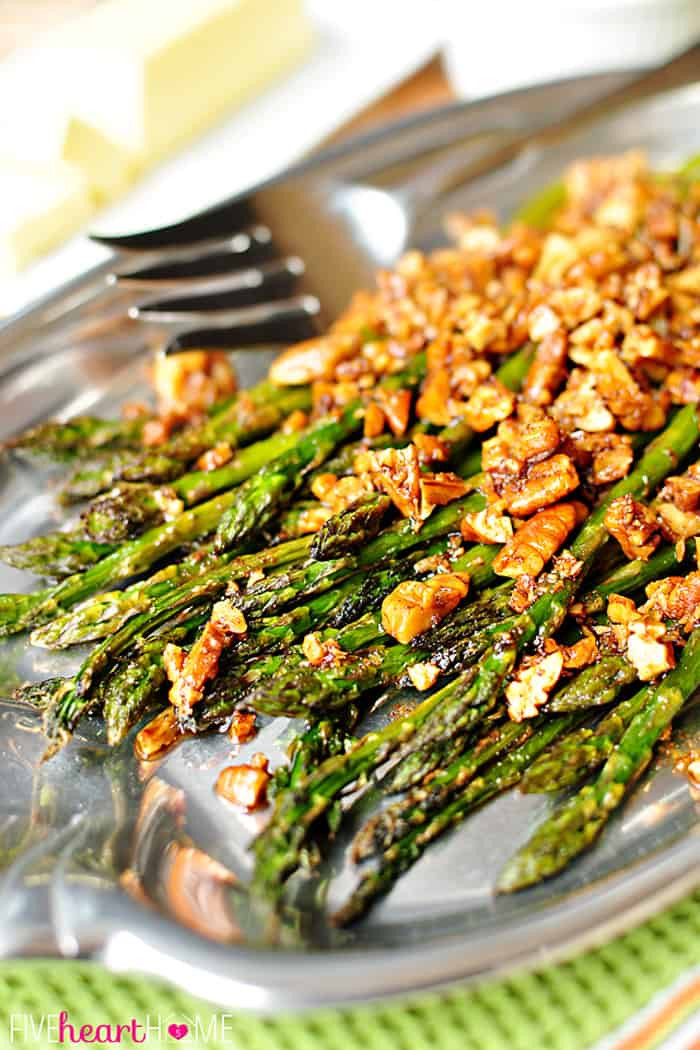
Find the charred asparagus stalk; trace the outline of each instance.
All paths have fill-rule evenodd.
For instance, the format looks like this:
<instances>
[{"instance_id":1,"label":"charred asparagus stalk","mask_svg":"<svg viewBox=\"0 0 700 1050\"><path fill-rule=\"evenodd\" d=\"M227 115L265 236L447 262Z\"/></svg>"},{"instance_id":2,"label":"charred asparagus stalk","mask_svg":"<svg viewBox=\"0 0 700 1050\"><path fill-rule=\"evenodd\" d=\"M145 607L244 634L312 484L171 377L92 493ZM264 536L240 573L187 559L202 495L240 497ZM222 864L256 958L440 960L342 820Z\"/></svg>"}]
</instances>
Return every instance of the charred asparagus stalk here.
<instances>
[{"instance_id":1,"label":"charred asparagus stalk","mask_svg":"<svg viewBox=\"0 0 700 1050\"><path fill-rule=\"evenodd\" d=\"M375 869L363 875L347 902L332 918L335 925L346 925L362 916L375 899L389 890L399 876L416 862L430 843L451 827L460 822L475 809L494 796L516 785L524 772L543 748L573 724L575 716L569 715L540 720L525 741L470 782L464 791L442 808L435 811L421 822L420 811L403 815L410 827L406 833L392 841L391 845L383 852ZM463 759L458 759L443 775L443 790L450 779L459 779L463 770L471 769L472 755L465 755Z\"/></svg>"}]
</instances>

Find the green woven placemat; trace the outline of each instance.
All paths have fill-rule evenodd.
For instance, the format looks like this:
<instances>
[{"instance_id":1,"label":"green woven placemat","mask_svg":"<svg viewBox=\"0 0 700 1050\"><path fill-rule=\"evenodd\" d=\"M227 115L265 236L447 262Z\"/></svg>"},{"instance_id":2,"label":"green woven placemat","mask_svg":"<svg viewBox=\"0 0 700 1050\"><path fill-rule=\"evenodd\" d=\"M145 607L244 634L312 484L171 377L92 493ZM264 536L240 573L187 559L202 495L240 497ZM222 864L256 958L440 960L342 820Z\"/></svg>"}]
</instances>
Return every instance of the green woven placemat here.
<instances>
[{"instance_id":1,"label":"green woven placemat","mask_svg":"<svg viewBox=\"0 0 700 1050\"><path fill-rule=\"evenodd\" d=\"M65 1010L75 1030L84 1024L123 1024L132 1018L152 1026L145 1046L196 1046L213 1050L236 1047L252 1050L463 1050L583 1050L628 1018L688 968L700 962L700 891L612 943L560 966L398 1004L381 1004L274 1018L260 1018L244 1013L228 1016L182 992L155 981L114 975L91 963L40 960L9 962L0 966L0 1046L56 1047L55 1016ZM166 1031L170 1023L190 1023L190 1034L178 1044ZM125 1035L121 1045L136 1045Z\"/></svg>"}]
</instances>

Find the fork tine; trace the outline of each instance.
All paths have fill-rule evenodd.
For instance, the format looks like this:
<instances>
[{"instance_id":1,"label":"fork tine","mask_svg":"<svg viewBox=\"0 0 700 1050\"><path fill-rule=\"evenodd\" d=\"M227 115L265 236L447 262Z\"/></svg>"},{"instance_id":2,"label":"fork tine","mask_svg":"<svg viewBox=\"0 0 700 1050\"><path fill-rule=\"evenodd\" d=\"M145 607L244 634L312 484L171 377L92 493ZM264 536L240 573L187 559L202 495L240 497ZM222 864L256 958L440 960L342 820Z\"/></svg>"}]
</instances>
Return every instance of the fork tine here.
<instances>
[{"instance_id":1,"label":"fork tine","mask_svg":"<svg viewBox=\"0 0 700 1050\"><path fill-rule=\"evenodd\" d=\"M240 349L289 343L308 338L315 333L320 304L314 296L301 295L291 298L230 309L208 310L154 310L136 307L129 311L130 317L151 325L167 337L163 352L171 354L195 347L199 348L213 346Z\"/></svg>"},{"instance_id":2,"label":"fork tine","mask_svg":"<svg viewBox=\"0 0 700 1050\"><path fill-rule=\"evenodd\" d=\"M195 262L204 256L219 253L241 255L254 248L270 245L272 237L270 229L265 224L256 224L233 229L230 233L201 239L183 244L175 242L154 247L135 249L121 248L106 241L99 241L109 247L115 247L122 255L135 254L147 256L147 265L169 264L173 262ZM93 241L99 239L92 236Z\"/></svg>"},{"instance_id":3,"label":"fork tine","mask_svg":"<svg viewBox=\"0 0 700 1050\"><path fill-rule=\"evenodd\" d=\"M164 251L158 256L149 258L147 262L134 265L116 267L106 278L110 285L120 284L163 283L182 280L183 278L212 277L218 274L230 273L242 268L249 268L270 260L275 252L267 228L258 228L259 232L264 229L269 236L263 240L243 235L239 235L239 247L202 253L193 251L186 256L174 257Z\"/></svg>"},{"instance_id":4,"label":"fork tine","mask_svg":"<svg viewBox=\"0 0 700 1050\"><path fill-rule=\"evenodd\" d=\"M162 291L161 297L150 302L149 309L157 309L157 302L170 303L174 299L189 296L225 295L257 289L257 299L261 298L261 291L284 283L288 285L304 273L304 262L297 256L289 256L284 258L253 266L231 269L220 273L197 275L181 274L178 266L136 269L125 274L115 274L114 282L125 289Z\"/></svg>"},{"instance_id":5,"label":"fork tine","mask_svg":"<svg viewBox=\"0 0 700 1050\"><path fill-rule=\"evenodd\" d=\"M123 252L148 252L164 248L170 249L180 246L190 246L221 240L221 229L235 231L255 223L255 216L250 197L235 199L223 205L216 205L204 212L169 225L133 234L114 236L95 234L90 237L96 242Z\"/></svg>"}]
</instances>

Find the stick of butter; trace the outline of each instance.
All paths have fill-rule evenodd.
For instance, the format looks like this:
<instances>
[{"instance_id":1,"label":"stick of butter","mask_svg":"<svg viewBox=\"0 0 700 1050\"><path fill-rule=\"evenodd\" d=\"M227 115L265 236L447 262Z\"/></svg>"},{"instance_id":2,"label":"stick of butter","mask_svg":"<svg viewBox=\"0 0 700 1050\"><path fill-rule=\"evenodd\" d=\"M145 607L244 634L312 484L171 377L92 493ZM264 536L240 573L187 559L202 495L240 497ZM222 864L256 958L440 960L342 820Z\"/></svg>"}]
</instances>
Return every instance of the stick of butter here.
<instances>
[{"instance_id":1,"label":"stick of butter","mask_svg":"<svg viewBox=\"0 0 700 1050\"><path fill-rule=\"evenodd\" d=\"M106 0L58 31L53 42L53 61L71 80L71 111L88 125L98 130L107 140L124 145L144 169L182 143L216 123L224 114L299 61L309 48L313 36L299 0Z\"/></svg>"},{"instance_id":2,"label":"stick of butter","mask_svg":"<svg viewBox=\"0 0 700 1050\"><path fill-rule=\"evenodd\" d=\"M87 180L79 171L67 165L59 165L38 169L17 165L13 167L5 160L0 165L0 198L3 204L0 214L0 275L13 274L37 256L51 249L85 223L94 210L93 198Z\"/></svg>"}]
</instances>

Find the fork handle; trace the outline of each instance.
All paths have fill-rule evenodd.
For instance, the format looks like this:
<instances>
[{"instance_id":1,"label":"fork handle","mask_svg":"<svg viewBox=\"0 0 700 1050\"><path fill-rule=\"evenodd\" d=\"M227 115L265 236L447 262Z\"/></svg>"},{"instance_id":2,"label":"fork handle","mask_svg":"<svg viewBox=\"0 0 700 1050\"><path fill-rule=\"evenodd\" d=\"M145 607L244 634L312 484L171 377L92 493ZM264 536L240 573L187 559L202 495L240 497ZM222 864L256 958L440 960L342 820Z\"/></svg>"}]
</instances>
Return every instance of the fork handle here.
<instances>
[{"instance_id":1,"label":"fork handle","mask_svg":"<svg viewBox=\"0 0 700 1050\"><path fill-rule=\"evenodd\" d=\"M469 181L491 173L511 162L527 149L534 150L552 143L582 126L659 92L690 84L700 78L700 44L696 44L663 65L634 76L603 95L598 95L571 109L565 109L562 115L526 132L501 132L497 137L502 141L491 149L474 148L474 142L468 144L467 150L446 149L444 157L433 160L429 168L404 181L400 189L408 203L418 212L428 203L432 204Z\"/></svg>"}]
</instances>

